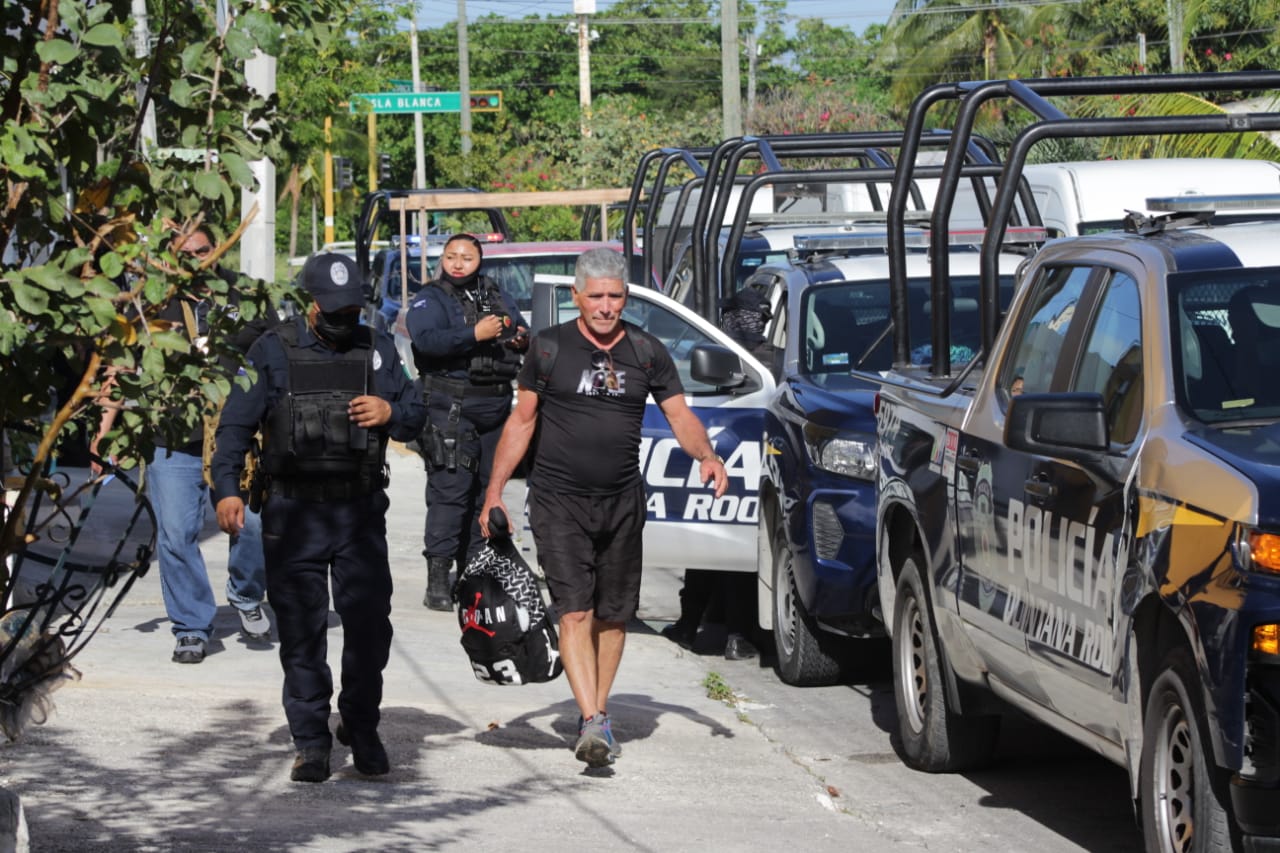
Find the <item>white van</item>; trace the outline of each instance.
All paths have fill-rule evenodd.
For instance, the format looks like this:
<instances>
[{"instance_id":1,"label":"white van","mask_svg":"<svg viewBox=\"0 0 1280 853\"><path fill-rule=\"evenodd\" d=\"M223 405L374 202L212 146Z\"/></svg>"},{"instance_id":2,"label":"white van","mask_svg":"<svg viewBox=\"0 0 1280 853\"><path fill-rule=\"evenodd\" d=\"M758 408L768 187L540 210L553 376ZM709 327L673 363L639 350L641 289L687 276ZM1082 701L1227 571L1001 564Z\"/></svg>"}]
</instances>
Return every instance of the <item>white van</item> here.
<instances>
[{"instance_id":1,"label":"white van","mask_svg":"<svg viewBox=\"0 0 1280 853\"><path fill-rule=\"evenodd\" d=\"M1264 160L1190 158L1184 159L1159 159L1085 161L1027 165L1024 172L1045 226L1052 236L1077 236L1120 228L1127 210L1152 214L1145 205L1147 198L1204 195L1228 195L1280 193L1280 164ZM1280 208L1258 210L1233 217L1215 216L1215 223L1239 219L1280 218Z\"/></svg>"}]
</instances>

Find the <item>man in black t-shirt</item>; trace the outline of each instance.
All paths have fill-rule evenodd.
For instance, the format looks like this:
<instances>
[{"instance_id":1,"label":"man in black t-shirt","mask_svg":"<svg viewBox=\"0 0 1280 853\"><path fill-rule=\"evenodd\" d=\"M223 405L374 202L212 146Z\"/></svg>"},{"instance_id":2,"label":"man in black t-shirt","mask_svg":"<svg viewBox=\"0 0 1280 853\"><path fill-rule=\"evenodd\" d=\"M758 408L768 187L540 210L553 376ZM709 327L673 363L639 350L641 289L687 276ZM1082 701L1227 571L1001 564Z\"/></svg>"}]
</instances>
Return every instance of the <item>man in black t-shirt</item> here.
<instances>
[{"instance_id":1,"label":"man in black t-shirt","mask_svg":"<svg viewBox=\"0 0 1280 853\"><path fill-rule=\"evenodd\" d=\"M575 757L593 767L609 765L620 753L606 708L625 642L625 626L638 607L642 562L642 532L646 515L646 497L638 458L646 400L652 396L665 415L683 451L699 461L701 482L713 482L717 498L728 486L723 461L715 453L703 424L688 406L671 356L657 339L620 319L626 300L626 260L614 250L600 247L581 254L575 268L574 298L580 317L538 333L518 378L519 396L499 441L480 519L485 536L491 508L502 507L502 490L532 443L537 448L529 478L529 517L539 558L559 621L561 657L581 714Z\"/></svg>"}]
</instances>

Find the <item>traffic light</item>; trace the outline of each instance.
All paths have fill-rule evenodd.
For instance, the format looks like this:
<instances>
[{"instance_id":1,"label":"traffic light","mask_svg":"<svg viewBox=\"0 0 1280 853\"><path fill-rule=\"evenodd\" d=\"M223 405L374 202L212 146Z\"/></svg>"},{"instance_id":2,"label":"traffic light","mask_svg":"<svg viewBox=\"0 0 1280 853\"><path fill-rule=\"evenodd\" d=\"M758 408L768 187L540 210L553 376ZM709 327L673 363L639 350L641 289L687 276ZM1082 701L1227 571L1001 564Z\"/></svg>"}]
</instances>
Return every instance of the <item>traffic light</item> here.
<instances>
[{"instance_id":1,"label":"traffic light","mask_svg":"<svg viewBox=\"0 0 1280 853\"><path fill-rule=\"evenodd\" d=\"M341 157L334 157L333 160L335 176L335 189L340 190L348 189L354 187L353 174L353 164L351 158Z\"/></svg>"},{"instance_id":2,"label":"traffic light","mask_svg":"<svg viewBox=\"0 0 1280 853\"><path fill-rule=\"evenodd\" d=\"M472 91L469 97L470 111L475 112L494 112L502 110L502 92L498 90L489 90L487 91Z\"/></svg>"},{"instance_id":3,"label":"traffic light","mask_svg":"<svg viewBox=\"0 0 1280 853\"><path fill-rule=\"evenodd\" d=\"M391 181L391 155L387 153L379 154L379 185L388 185Z\"/></svg>"}]
</instances>

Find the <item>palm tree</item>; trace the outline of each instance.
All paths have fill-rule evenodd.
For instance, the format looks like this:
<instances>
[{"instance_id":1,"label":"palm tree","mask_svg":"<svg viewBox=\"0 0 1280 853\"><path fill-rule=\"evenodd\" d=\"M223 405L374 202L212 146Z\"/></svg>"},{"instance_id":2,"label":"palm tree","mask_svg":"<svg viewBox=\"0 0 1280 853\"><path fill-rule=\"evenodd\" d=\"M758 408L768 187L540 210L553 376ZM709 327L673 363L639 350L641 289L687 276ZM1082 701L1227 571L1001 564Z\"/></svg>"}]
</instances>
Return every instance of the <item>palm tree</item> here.
<instances>
[{"instance_id":1,"label":"palm tree","mask_svg":"<svg viewBox=\"0 0 1280 853\"><path fill-rule=\"evenodd\" d=\"M884 60L894 70L890 94L894 103L903 107L928 85L949 80L991 79L1020 76L1038 72L1039 55L1032 55L1030 66L1026 50L1032 18L1031 10L1024 5L983 0L898 0L885 36Z\"/></svg>"},{"instance_id":2,"label":"palm tree","mask_svg":"<svg viewBox=\"0 0 1280 853\"><path fill-rule=\"evenodd\" d=\"M1143 157L1215 157L1276 160L1280 159L1280 145L1271 133L1250 132L1148 137L1115 138L1101 141L1101 155L1118 159L1133 159ZM1218 104L1201 97L1184 93L1145 94L1082 100L1073 109L1073 114L1094 117L1151 116L1185 116L1250 111L1275 111L1280 108L1277 98L1268 96L1237 104Z\"/></svg>"}]
</instances>

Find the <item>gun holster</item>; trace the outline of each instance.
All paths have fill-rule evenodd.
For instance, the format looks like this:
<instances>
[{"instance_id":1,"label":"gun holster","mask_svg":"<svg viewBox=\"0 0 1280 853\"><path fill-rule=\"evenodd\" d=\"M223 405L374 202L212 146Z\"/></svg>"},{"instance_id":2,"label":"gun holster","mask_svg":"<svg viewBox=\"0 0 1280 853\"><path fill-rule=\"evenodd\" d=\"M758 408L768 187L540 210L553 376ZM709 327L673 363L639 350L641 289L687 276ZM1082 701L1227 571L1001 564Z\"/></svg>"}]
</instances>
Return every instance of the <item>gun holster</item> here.
<instances>
[{"instance_id":1,"label":"gun holster","mask_svg":"<svg viewBox=\"0 0 1280 853\"><path fill-rule=\"evenodd\" d=\"M452 472L461 469L474 472L478 467L478 461L463 450L463 440L476 437L473 431L469 431L465 434L452 424L447 430L430 423L424 435L424 449L428 465L438 469L442 468Z\"/></svg>"},{"instance_id":2,"label":"gun holster","mask_svg":"<svg viewBox=\"0 0 1280 853\"><path fill-rule=\"evenodd\" d=\"M253 512L257 513L261 512L268 490L267 478L259 466L255 471L248 492L248 508Z\"/></svg>"},{"instance_id":3,"label":"gun holster","mask_svg":"<svg viewBox=\"0 0 1280 853\"><path fill-rule=\"evenodd\" d=\"M428 423L422 439L422 450L429 467L440 468L446 467L447 460L444 433L434 424Z\"/></svg>"}]
</instances>

